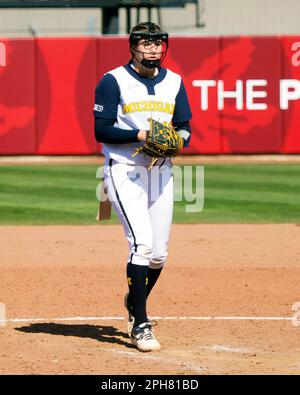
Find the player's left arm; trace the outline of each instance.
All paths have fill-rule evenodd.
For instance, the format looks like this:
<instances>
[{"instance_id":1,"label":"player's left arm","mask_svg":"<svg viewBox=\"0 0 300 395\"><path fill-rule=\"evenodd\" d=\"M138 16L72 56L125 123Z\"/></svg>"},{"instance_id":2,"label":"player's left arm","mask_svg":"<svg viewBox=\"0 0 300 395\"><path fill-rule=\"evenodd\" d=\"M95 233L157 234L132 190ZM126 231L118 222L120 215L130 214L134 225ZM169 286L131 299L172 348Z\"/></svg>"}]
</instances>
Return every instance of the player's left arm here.
<instances>
[{"instance_id":1,"label":"player's left arm","mask_svg":"<svg viewBox=\"0 0 300 395\"><path fill-rule=\"evenodd\" d=\"M181 84L177 95L175 101L175 107L173 116L172 121L173 125L184 141L184 147L188 147L191 138L192 130L191 132L190 122L189 122L192 117L192 115L187 95L183 81L181 79Z\"/></svg>"}]
</instances>

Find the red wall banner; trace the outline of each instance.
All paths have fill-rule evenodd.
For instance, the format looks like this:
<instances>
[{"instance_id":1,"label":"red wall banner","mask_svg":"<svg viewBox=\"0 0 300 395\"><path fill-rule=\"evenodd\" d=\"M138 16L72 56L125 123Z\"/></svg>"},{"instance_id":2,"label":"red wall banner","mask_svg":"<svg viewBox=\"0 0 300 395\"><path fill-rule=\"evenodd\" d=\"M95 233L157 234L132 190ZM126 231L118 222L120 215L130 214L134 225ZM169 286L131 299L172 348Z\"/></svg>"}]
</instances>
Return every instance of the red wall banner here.
<instances>
[{"instance_id":1,"label":"red wall banner","mask_svg":"<svg viewBox=\"0 0 300 395\"><path fill-rule=\"evenodd\" d=\"M221 38L221 47L220 52L222 67L220 78L223 83L219 87L220 106L224 101L224 108L221 112L222 153L273 153L280 152L281 146L281 112L278 106L279 100L279 82L281 74L280 42L276 39L267 37L252 37L230 38ZM230 96L234 98L225 98Z\"/></svg>"},{"instance_id":2,"label":"red wall banner","mask_svg":"<svg viewBox=\"0 0 300 395\"><path fill-rule=\"evenodd\" d=\"M36 72L35 63L35 44L33 40L0 40L1 61L0 64L0 154L30 154L35 153L36 145L36 123L38 115L36 111L35 100L35 76Z\"/></svg>"},{"instance_id":3,"label":"red wall banner","mask_svg":"<svg viewBox=\"0 0 300 395\"><path fill-rule=\"evenodd\" d=\"M87 154L96 150L96 143L92 133L93 129L93 119L92 115L93 101L92 93L96 84L96 40L92 39L37 39L37 79L36 83L37 99L36 104L39 121L37 126L38 144L36 154L63 154L67 153L78 154Z\"/></svg>"},{"instance_id":4,"label":"red wall banner","mask_svg":"<svg viewBox=\"0 0 300 395\"><path fill-rule=\"evenodd\" d=\"M272 153L295 154L300 152L300 37L292 36L280 37L276 36L260 37L245 36L225 37L171 37L169 49L164 65L182 76L188 95L193 115L191 122L193 136L189 148L184 149L185 154L199 154ZM95 141L93 127L93 107L95 86L104 73L122 64L126 64L130 57L127 37L101 37L97 38L48 38L26 39L0 39L0 155L27 154L53 155L90 154L100 152L101 145Z\"/></svg>"}]
</instances>

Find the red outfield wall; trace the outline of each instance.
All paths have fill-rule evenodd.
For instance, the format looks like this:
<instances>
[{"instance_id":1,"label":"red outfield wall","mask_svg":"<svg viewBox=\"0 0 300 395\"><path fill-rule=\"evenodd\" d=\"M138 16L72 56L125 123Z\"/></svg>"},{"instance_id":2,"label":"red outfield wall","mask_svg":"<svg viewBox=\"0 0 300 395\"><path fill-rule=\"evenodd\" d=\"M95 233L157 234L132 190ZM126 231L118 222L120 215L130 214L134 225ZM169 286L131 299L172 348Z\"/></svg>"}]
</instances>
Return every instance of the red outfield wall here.
<instances>
[{"instance_id":1,"label":"red outfield wall","mask_svg":"<svg viewBox=\"0 0 300 395\"><path fill-rule=\"evenodd\" d=\"M182 37L170 38L170 48L164 65L181 74L185 83L193 113L192 125L193 135L190 147L184 151L191 154L271 153L300 154L300 37L251 37ZM100 145L95 142L93 132L93 113L94 89L104 72L127 62L129 58L127 38L103 37L97 38L50 38L28 39L0 39L0 154L88 154L100 152Z\"/></svg>"}]
</instances>

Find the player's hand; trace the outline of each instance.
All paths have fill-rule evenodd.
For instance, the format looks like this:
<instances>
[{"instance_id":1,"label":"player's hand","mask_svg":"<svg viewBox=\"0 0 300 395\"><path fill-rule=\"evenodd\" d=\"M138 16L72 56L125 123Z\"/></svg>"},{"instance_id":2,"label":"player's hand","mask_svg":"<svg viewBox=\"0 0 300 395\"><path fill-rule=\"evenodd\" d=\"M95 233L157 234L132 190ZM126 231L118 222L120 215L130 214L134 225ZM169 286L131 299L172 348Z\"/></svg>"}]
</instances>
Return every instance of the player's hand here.
<instances>
[{"instance_id":1,"label":"player's hand","mask_svg":"<svg viewBox=\"0 0 300 395\"><path fill-rule=\"evenodd\" d=\"M138 134L137 135L138 140L141 141L146 141L148 133L148 131L144 130L139 130Z\"/></svg>"}]
</instances>

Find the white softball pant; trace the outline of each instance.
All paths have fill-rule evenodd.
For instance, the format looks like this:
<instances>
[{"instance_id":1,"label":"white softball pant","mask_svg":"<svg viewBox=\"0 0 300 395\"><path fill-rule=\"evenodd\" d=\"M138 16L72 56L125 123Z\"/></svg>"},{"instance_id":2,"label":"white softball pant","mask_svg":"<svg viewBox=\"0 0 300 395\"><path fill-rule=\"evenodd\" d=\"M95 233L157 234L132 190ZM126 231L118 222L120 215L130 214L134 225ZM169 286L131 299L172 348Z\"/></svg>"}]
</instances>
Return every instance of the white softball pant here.
<instances>
[{"instance_id":1,"label":"white softball pant","mask_svg":"<svg viewBox=\"0 0 300 395\"><path fill-rule=\"evenodd\" d=\"M168 252L168 242L173 213L173 178L172 174L171 163L154 166L149 172L145 166L130 165L114 161L116 160L109 159L106 163L104 169L104 181L106 186L109 199L123 226L129 245L129 251L128 262L134 264L148 266L152 268L161 268L164 264L167 258Z\"/></svg>"}]
</instances>

